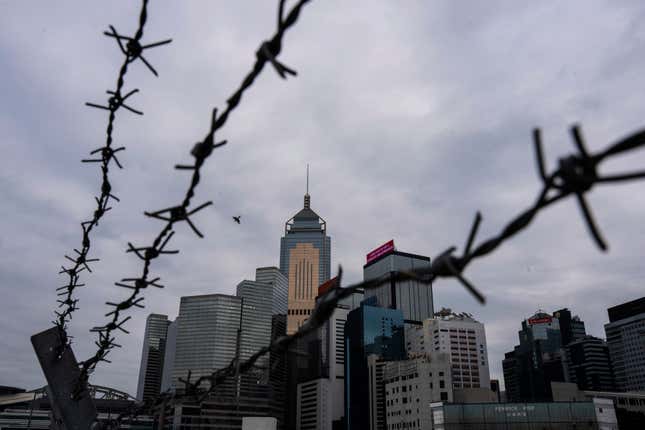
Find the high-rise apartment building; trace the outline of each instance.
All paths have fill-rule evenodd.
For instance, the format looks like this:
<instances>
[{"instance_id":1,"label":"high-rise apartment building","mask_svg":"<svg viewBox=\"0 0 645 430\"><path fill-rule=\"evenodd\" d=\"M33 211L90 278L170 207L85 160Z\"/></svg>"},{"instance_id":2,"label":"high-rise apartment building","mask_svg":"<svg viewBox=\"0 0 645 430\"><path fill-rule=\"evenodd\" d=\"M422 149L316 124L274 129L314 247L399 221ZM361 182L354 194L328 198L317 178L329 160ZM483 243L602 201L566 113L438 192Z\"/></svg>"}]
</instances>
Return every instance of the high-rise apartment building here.
<instances>
[{"instance_id":1,"label":"high-rise apartment building","mask_svg":"<svg viewBox=\"0 0 645 430\"><path fill-rule=\"evenodd\" d=\"M228 366L236 354L238 332L241 327L240 320L242 309L242 298L233 296L221 294L202 295L182 297L180 301L175 356L175 361L173 369L173 387L178 390L183 389L179 378L185 379L190 371L193 379L210 374L216 370Z\"/></svg>"},{"instance_id":2,"label":"high-rise apartment building","mask_svg":"<svg viewBox=\"0 0 645 430\"><path fill-rule=\"evenodd\" d=\"M307 191L304 198L304 208L285 223L285 233L281 239L280 256L280 270L288 279L288 291L287 334L293 334L310 315L315 305L315 300L318 286L330 278L331 239L327 234L326 222L310 208L310 197Z\"/></svg>"},{"instance_id":3,"label":"high-rise apartment building","mask_svg":"<svg viewBox=\"0 0 645 430\"><path fill-rule=\"evenodd\" d=\"M645 297L615 306L608 309L609 323L604 325L615 378L617 391L645 391Z\"/></svg>"},{"instance_id":4,"label":"high-rise apartment building","mask_svg":"<svg viewBox=\"0 0 645 430\"><path fill-rule=\"evenodd\" d=\"M369 366L367 360L372 353L384 360L401 360L407 357L405 348L403 315L401 310L377 307L375 296L363 301L359 307L348 314L344 332L345 340L345 417L347 430L365 429L376 430L369 426L370 418Z\"/></svg>"},{"instance_id":5,"label":"high-rise apartment building","mask_svg":"<svg viewBox=\"0 0 645 430\"><path fill-rule=\"evenodd\" d=\"M410 327L406 330L407 352L432 354L436 352L447 354L451 367L452 388L456 389L471 388L490 388L490 377L485 330L484 325L465 313L457 314L452 312L448 309L442 309L434 318L426 319L421 327Z\"/></svg>"},{"instance_id":6,"label":"high-rise apartment building","mask_svg":"<svg viewBox=\"0 0 645 430\"><path fill-rule=\"evenodd\" d=\"M370 289L365 292L366 297L376 297L378 306L387 308L402 310L406 323L420 324L424 320L433 316L433 300L431 284L424 284L414 280L396 281L391 277L398 272L430 267L430 257L397 251L394 246L394 242L390 241L371 252L367 256L367 261L363 268L363 277L365 281L383 277L390 276L389 282L377 288Z\"/></svg>"},{"instance_id":7,"label":"high-rise apartment building","mask_svg":"<svg viewBox=\"0 0 645 430\"><path fill-rule=\"evenodd\" d=\"M144 338L137 390L137 400L144 401L154 398L160 394L163 372L167 333L169 323L167 315L152 314L147 317Z\"/></svg>"},{"instance_id":8,"label":"high-rise apartment building","mask_svg":"<svg viewBox=\"0 0 645 430\"><path fill-rule=\"evenodd\" d=\"M580 390L601 391L614 391L615 387L608 346L604 340L591 336L585 336L571 342L565 346L567 368L570 382L576 383Z\"/></svg>"}]
</instances>

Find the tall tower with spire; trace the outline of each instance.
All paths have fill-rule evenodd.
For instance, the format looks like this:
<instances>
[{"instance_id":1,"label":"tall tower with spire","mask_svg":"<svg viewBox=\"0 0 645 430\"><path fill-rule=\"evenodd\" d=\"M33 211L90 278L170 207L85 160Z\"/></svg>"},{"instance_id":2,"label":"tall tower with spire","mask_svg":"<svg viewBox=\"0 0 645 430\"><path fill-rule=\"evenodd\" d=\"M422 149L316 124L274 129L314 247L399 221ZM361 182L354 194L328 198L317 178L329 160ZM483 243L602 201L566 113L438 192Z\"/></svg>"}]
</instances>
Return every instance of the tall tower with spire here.
<instances>
[{"instance_id":1,"label":"tall tower with spire","mask_svg":"<svg viewBox=\"0 0 645 430\"><path fill-rule=\"evenodd\" d=\"M330 278L331 238L327 236L326 223L322 218L311 209L311 199L308 191L309 185L309 166L307 166L307 176L306 189L303 208L285 223L285 233L281 239L280 256L280 270L288 279L288 295L287 334L294 333L309 317L314 307L318 286Z\"/></svg>"}]
</instances>

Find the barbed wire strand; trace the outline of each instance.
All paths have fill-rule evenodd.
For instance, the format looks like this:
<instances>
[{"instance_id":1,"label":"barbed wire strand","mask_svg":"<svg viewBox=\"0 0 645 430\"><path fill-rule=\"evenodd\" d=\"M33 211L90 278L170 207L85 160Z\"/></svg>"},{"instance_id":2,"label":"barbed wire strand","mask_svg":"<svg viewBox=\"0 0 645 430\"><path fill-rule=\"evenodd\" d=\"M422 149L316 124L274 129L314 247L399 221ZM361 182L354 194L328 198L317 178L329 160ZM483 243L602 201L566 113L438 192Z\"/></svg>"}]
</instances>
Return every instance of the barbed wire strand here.
<instances>
[{"instance_id":1,"label":"barbed wire strand","mask_svg":"<svg viewBox=\"0 0 645 430\"><path fill-rule=\"evenodd\" d=\"M380 277L341 288L343 268L339 268L334 286L319 299L309 319L293 334L280 337L241 363L238 357L233 358L228 366L192 381L189 372L187 378L178 378L183 385L183 391L175 392L166 391L155 398L133 406L114 420L114 425L119 424L126 418L131 419L142 414L153 414L161 407L167 407L186 401L200 403L209 397L217 386L221 385L227 378L236 377L255 368L257 360L271 353L283 354L290 349L298 339L320 328L331 316L340 301L357 292L373 289L393 282L412 280L429 285L438 278L453 278L459 281L479 303L485 304L485 297L462 274L472 261L487 255L528 227L539 212L570 196L575 195L592 239L601 251L609 249L600 233L584 195L591 190L594 185L612 183L645 178L645 170L604 176L598 175L598 168L601 162L607 159L645 146L645 130L633 134L595 154L591 154L587 151L578 126L572 126L571 131L574 142L579 152L560 159L558 167L548 176L543 154L540 129L535 129L533 133L534 146L539 176L542 182L542 187L533 205L516 216L497 234L475 245L476 236L482 220L481 214L477 211L461 256L455 256L456 246L451 247L436 256L429 267L386 274Z\"/></svg>"},{"instance_id":2,"label":"barbed wire strand","mask_svg":"<svg viewBox=\"0 0 645 430\"><path fill-rule=\"evenodd\" d=\"M133 307L142 307L143 297L138 297L142 290L151 286L163 289L158 278L150 279L151 262L163 254L176 254L178 250L170 251L164 249L174 234L173 225L184 220L198 237L204 236L189 217L213 203L209 201L192 208L190 205L201 178L200 174L201 168L214 149L225 145L227 141L215 142L215 132L225 125L229 116L239 104L245 91L252 86L268 61L282 79L297 75L296 71L279 62L277 58L282 49L282 39L286 31L296 23L302 7L311 0L299 0L291 9L286 16L282 16L284 2L281 0L277 31L271 39L263 42L256 53L256 60L252 69L246 76L239 87L226 101L227 105L223 112L218 116L216 107L213 111L210 129L203 140L195 144L191 151L195 163L176 165L175 169L192 171L191 179L184 198L180 204L152 212L143 212L146 216L166 222L150 246L138 247L129 242L127 252L131 252L143 261L142 273L138 277L122 279L114 285L132 290L131 294L124 300L118 303L107 302L113 309L104 316L111 318L105 325L92 328L91 331L98 333L98 339L95 343L97 349L94 355L80 363L80 374L74 390L74 397L79 398L86 388L89 375L101 361L110 362L106 357L112 349L121 346L115 342L114 331L128 332L124 325L132 316L121 317L123 312Z\"/></svg>"},{"instance_id":3,"label":"barbed wire strand","mask_svg":"<svg viewBox=\"0 0 645 430\"><path fill-rule=\"evenodd\" d=\"M126 56L119 70L115 91L107 90L108 98L107 106L88 102L87 106L109 111L105 145L90 152L90 155L99 157L95 158L82 159L82 163L100 163L101 173L101 192L99 197L95 197L96 207L90 220L81 223L82 233L82 238L80 250L75 248L73 256L65 255L66 259L73 264L69 267L62 266L60 273L68 276L68 281L66 285L57 288L57 295L62 298L57 301L60 309L55 311L56 317L54 324L58 327L62 347L66 346L70 341L67 331L67 324L72 319L72 315L78 308L78 299L74 298L74 292L77 288L85 286L80 280L80 273L85 270L92 272L89 264L100 260L96 258L90 258L89 254L91 247L91 233L106 213L113 208L109 207L110 200L120 201L112 192L112 186L109 179L110 163L114 162L119 168L123 168L117 156L118 152L125 150L125 146L113 148L113 136L116 116L116 112L122 107L129 111L142 116L142 112L124 103L128 98L137 93L139 89L134 89L123 95L123 90L129 64L139 58L156 76L157 72L142 55L143 50L170 43L170 39L142 46L141 41L147 19L147 8L148 0L143 0L139 16L138 28L134 37L130 38L125 36L119 35L114 27L110 25L110 32L103 32L107 37L115 38L121 51Z\"/></svg>"}]
</instances>

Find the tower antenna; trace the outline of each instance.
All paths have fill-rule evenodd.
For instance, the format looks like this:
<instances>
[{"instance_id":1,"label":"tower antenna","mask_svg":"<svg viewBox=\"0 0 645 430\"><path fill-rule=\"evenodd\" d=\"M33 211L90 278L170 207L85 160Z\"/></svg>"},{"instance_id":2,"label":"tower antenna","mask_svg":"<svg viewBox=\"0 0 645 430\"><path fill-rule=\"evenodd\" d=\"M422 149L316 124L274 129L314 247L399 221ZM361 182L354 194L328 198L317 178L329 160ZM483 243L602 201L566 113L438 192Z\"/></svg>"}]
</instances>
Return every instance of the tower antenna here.
<instances>
[{"instance_id":1,"label":"tower antenna","mask_svg":"<svg viewBox=\"0 0 645 430\"><path fill-rule=\"evenodd\" d=\"M306 194L308 194L309 186L309 164L307 164L306 184Z\"/></svg>"}]
</instances>

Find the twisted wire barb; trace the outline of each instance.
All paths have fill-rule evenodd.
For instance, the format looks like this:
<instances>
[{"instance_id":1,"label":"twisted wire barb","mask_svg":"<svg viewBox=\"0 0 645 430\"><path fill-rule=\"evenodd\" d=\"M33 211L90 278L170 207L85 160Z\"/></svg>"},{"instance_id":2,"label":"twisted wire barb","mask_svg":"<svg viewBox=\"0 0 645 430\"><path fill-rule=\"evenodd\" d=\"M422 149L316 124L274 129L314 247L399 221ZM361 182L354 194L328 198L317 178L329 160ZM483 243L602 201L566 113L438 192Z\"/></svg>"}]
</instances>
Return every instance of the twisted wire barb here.
<instances>
[{"instance_id":1,"label":"twisted wire barb","mask_svg":"<svg viewBox=\"0 0 645 430\"><path fill-rule=\"evenodd\" d=\"M164 288L157 282L159 278L150 279L151 262L163 254L174 254L180 251L165 251L164 248L174 234L173 228L176 223L185 221L197 236L204 237L191 218L197 212L213 203L209 201L195 207L190 206L200 179L201 167L214 150L226 144L226 141L216 142L214 133L225 125L229 115L239 104L245 91L252 86L268 61L282 79L286 79L288 75L294 76L298 73L276 60L282 49L282 39L286 31L296 23L302 7L310 0L299 0L284 17L284 0L280 0L277 30L270 40L264 41L256 52L256 60L251 70L245 77L239 87L226 101L227 106L219 116L216 109L213 109L209 131L202 141L196 143L190 152L194 159L192 163L176 165L175 169L192 171L191 179L185 195L181 203L157 211L143 212L146 216L166 222L150 246L136 247L129 242L127 252L131 252L143 261L142 273L137 277L124 279L114 284L132 290L131 295L119 303L107 302L113 309L105 315L109 320L105 325L94 327L91 331L98 333L97 349L93 356L80 363L81 370L73 394L74 398L80 398L85 389L89 375L101 361L110 362L105 358L113 348L121 346L114 342L114 331L128 332L123 326L131 317L120 318L123 312L133 307L144 307L141 303L144 297L138 297L142 290L150 286ZM141 50L131 48L131 44L138 43L138 39L119 36L113 28L112 33L106 34L117 39L123 52L138 54L132 60L139 58L155 73L154 68L140 55ZM121 40L129 40L126 48L121 44ZM140 48L155 46L166 42L160 42Z\"/></svg>"},{"instance_id":2,"label":"twisted wire barb","mask_svg":"<svg viewBox=\"0 0 645 430\"><path fill-rule=\"evenodd\" d=\"M123 168L117 156L118 152L125 150L125 147L113 148L113 135L116 113L121 107L140 116L144 113L129 106L125 102L128 98L137 93L139 89L134 89L123 95L122 93L129 64L140 58L156 76L156 72L149 64L141 54L146 49L170 43L170 39L142 46L140 42L143 36L145 25L147 21L147 6L148 0L143 0L139 17L139 25L134 37L130 38L118 34L114 27L110 26L111 31L103 33L109 37L115 38L125 58L118 75L116 89L107 91L109 97L106 105L87 102L87 106L109 111L105 145L90 152L92 158L82 159L83 163L100 163L102 180L100 197L95 197L96 206L91 219L81 223L82 233L82 241L80 250L75 248L73 257L65 254L65 258L72 263L69 267L62 266L59 274L65 274L68 278L67 284L56 289L58 296L62 298L57 301L60 309L55 311L56 317L54 323L58 328L62 346L68 345L70 341L66 333L67 324L72 318L73 312L77 310L78 299L73 298L75 289L84 286L80 281L80 273L85 270L92 272L89 263L97 262L99 258L90 258L89 254L91 246L91 233L105 214L112 209L109 205L110 200L120 201L113 193L109 178L110 163L114 162L119 168ZM123 45L122 40L127 40L127 49Z\"/></svg>"},{"instance_id":3,"label":"twisted wire barb","mask_svg":"<svg viewBox=\"0 0 645 430\"><path fill-rule=\"evenodd\" d=\"M147 402L133 405L129 410L116 417L113 422L116 426L126 419L134 419L137 415L153 413L161 407L172 406L186 400L199 403L205 400L227 378L235 377L256 368L256 362L268 353L284 353L300 338L320 328L331 316L338 302L356 292L373 289L394 281L414 280L428 285L440 277L455 278L469 291L478 302L485 304L485 298L472 283L461 274L475 259L481 258L493 252L501 245L528 227L539 212L571 195L576 197L591 237L600 250L605 251L609 248L601 235L584 196L595 185L645 178L645 170L602 176L598 175L598 168L601 162L609 158L645 146L645 130L633 134L595 154L590 154L586 149L579 127L575 124L570 131L579 152L560 159L558 166L551 174L547 174L539 128L533 131L534 146L539 176L542 182L542 187L534 204L516 216L497 234L475 245L477 233L482 220L481 214L477 211L461 256L455 256L456 246L451 247L436 256L429 267L386 274L380 277L341 288L343 270L340 266L335 283L318 301L309 319L293 334L280 337L241 363L238 356L225 367L192 381L189 372L187 378L180 378L179 382L184 383L183 392L165 392Z\"/></svg>"}]
</instances>

